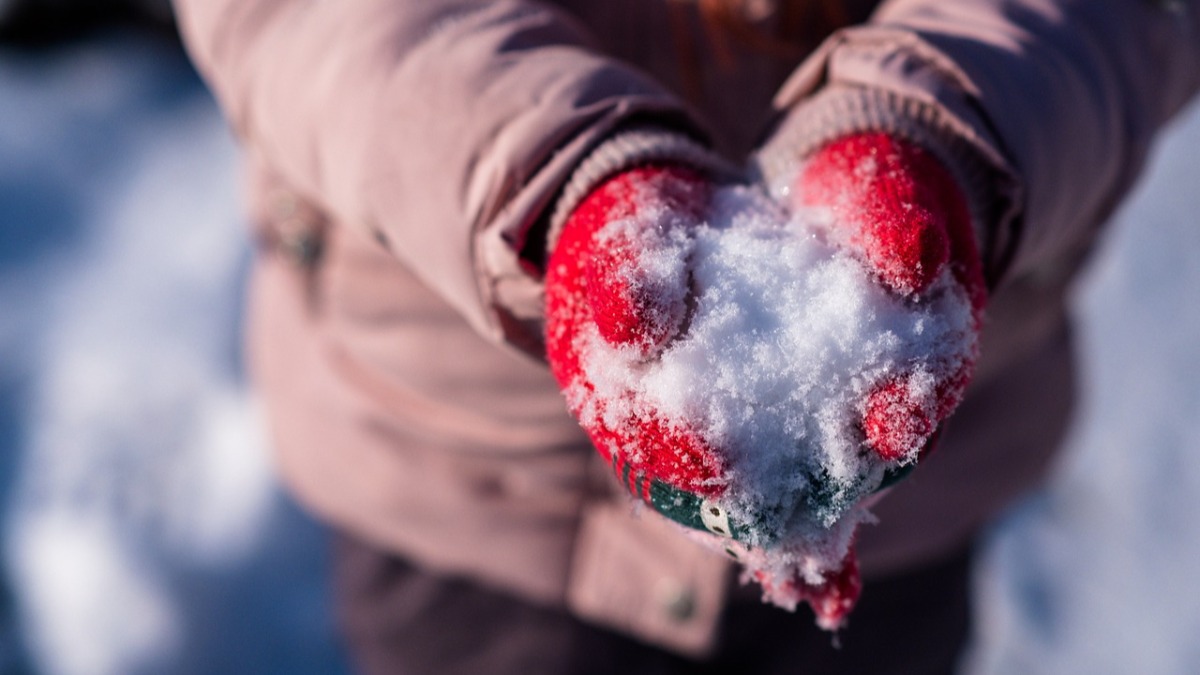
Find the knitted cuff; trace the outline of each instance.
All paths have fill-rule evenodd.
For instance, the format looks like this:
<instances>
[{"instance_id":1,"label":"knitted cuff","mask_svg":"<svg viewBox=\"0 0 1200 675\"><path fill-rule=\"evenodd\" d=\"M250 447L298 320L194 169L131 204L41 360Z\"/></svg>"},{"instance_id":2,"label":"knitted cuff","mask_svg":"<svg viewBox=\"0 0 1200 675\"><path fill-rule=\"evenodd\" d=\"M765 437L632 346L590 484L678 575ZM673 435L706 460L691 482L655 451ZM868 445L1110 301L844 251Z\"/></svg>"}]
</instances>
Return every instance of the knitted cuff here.
<instances>
[{"instance_id":1,"label":"knitted cuff","mask_svg":"<svg viewBox=\"0 0 1200 675\"><path fill-rule=\"evenodd\" d=\"M948 121L937 107L887 91L847 85L831 85L793 109L753 160L751 171L776 196L786 195L804 160L821 147L837 138L859 132L882 131L907 140L928 150L946 167L964 190L970 206L974 232L986 265L993 252L1006 250L1008 242L996 241L999 229L991 226L1010 206L1002 199L1005 176L984 159L983 154Z\"/></svg>"},{"instance_id":2,"label":"knitted cuff","mask_svg":"<svg viewBox=\"0 0 1200 675\"><path fill-rule=\"evenodd\" d=\"M608 178L637 166L654 163L672 163L686 165L708 174L717 182L729 182L741 179L743 173L711 150L684 134L655 127L636 127L617 132L599 145L579 164L562 189L550 218L547 236L547 251L553 250L564 223L583 199Z\"/></svg>"}]
</instances>

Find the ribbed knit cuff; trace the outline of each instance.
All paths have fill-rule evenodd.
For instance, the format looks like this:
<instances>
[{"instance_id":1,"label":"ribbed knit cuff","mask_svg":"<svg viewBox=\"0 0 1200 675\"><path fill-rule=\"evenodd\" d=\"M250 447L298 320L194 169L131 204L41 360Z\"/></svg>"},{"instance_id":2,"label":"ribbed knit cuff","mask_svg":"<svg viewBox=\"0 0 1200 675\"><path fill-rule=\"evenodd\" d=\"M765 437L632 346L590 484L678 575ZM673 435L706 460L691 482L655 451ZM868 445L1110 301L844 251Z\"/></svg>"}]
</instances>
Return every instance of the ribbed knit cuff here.
<instances>
[{"instance_id":1,"label":"ribbed knit cuff","mask_svg":"<svg viewBox=\"0 0 1200 675\"><path fill-rule=\"evenodd\" d=\"M990 164L972 143L963 137L935 106L900 96L888 91L847 85L831 85L794 108L752 161L751 170L754 178L762 181L774 195L781 197L787 193L804 160L821 147L838 138L855 133L881 131L907 140L928 150L948 169L964 191L970 206L974 231L986 264L993 252L1004 250L1009 242L994 241L999 229L991 226L1010 206L1003 197L1010 192L1005 189L1007 178Z\"/></svg>"},{"instance_id":2,"label":"ribbed knit cuff","mask_svg":"<svg viewBox=\"0 0 1200 675\"><path fill-rule=\"evenodd\" d=\"M564 223L579 204L595 189L608 178L639 165L673 163L688 166L708 174L718 183L740 180L744 173L712 151L684 134L655 127L635 127L618 132L597 146L577 167L561 191L550 219L547 237L547 251L553 250Z\"/></svg>"}]
</instances>

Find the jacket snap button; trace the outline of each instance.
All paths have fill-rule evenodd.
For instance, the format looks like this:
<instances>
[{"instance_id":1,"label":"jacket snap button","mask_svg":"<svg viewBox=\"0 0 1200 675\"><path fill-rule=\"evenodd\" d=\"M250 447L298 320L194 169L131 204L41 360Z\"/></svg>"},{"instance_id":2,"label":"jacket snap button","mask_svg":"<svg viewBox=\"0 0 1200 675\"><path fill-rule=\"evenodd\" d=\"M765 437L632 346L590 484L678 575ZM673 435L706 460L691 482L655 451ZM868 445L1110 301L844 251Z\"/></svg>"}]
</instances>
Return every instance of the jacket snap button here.
<instances>
[{"instance_id":1,"label":"jacket snap button","mask_svg":"<svg viewBox=\"0 0 1200 675\"><path fill-rule=\"evenodd\" d=\"M700 510L701 519L704 525L709 531L724 537L732 537L732 529L729 522L727 513L724 509L714 502L708 500L704 500L701 505Z\"/></svg>"},{"instance_id":2,"label":"jacket snap button","mask_svg":"<svg viewBox=\"0 0 1200 675\"><path fill-rule=\"evenodd\" d=\"M322 252L322 242L319 234L302 226L291 228L284 228L281 238L281 244L286 255L296 264L302 267L309 267L317 262Z\"/></svg>"},{"instance_id":3,"label":"jacket snap button","mask_svg":"<svg viewBox=\"0 0 1200 675\"><path fill-rule=\"evenodd\" d=\"M323 239L322 222L316 213L289 190L279 189L271 195L271 214L273 219L275 242L283 254L295 264L301 267L311 267L317 262L322 253Z\"/></svg>"},{"instance_id":4,"label":"jacket snap button","mask_svg":"<svg viewBox=\"0 0 1200 675\"><path fill-rule=\"evenodd\" d=\"M689 620L695 615L696 607L696 599L693 590L676 579L664 579L657 583L656 594L659 605L664 614L673 621L681 623Z\"/></svg>"}]
</instances>

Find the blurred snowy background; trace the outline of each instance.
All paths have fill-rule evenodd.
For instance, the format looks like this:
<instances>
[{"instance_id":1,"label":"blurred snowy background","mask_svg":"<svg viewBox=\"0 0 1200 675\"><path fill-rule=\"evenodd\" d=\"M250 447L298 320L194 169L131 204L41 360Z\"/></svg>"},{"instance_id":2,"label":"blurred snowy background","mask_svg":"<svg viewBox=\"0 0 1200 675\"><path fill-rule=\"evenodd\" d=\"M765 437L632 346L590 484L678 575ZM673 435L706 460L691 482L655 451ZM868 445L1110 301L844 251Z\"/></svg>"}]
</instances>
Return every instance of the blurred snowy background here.
<instances>
[{"instance_id":1,"label":"blurred snowy background","mask_svg":"<svg viewBox=\"0 0 1200 675\"><path fill-rule=\"evenodd\" d=\"M194 673L344 673L332 635L323 532L277 491L253 398L247 390L240 355L241 288L249 254L239 203L236 148L210 97L178 49L161 38L125 35L48 49L0 51L0 494L3 500L3 595L0 604L0 672L73 674Z\"/></svg>"},{"instance_id":2,"label":"blurred snowy background","mask_svg":"<svg viewBox=\"0 0 1200 675\"><path fill-rule=\"evenodd\" d=\"M1106 239L1074 296L1082 366L1082 400L1054 484L1017 507L993 534L987 555L978 573L981 639L971 669L974 675L1124 673L1179 675L1200 673L1200 431L1200 103L1195 100L1163 135L1142 180L1116 217Z\"/></svg>"},{"instance_id":3,"label":"blurred snowy background","mask_svg":"<svg viewBox=\"0 0 1200 675\"><path fill-rule=\"evenodd\" d=\"M147 673L343 673L346 668L332 631L324 533L281 494L270 471L261 424L239 360L240 297L249 251L240 214L236 149L209 96L178 50L160 38L123 34L33 50L0 47L0 505L0 673L107 675ZM968 669L973 675L1091 673L1187 674L1200 671L1200 513L1191 502L1200 490L1200 267L1192 261L1200 250L1200 108L1173 126L1135 198L1124 209L1076 302L1087 372L1081 414L1055 484L1018 507L995 531L981 565L979 637Z\"/></svg>"}]
</instances>

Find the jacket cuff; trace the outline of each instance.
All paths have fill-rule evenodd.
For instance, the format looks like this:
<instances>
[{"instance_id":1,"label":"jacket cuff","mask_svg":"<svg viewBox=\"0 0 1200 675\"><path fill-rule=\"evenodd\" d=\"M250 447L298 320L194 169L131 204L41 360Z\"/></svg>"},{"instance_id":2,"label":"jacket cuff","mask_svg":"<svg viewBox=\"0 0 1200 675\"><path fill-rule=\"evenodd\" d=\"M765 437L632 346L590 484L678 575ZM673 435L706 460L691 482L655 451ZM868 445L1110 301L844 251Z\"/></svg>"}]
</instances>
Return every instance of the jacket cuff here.
<instances>
[{"instance_id":1,"label":"jacket cuff","mask_svg":"<svg viewBox=\"0 0 1200 675\"><path fill-rule=\"evenodd\" d=\"M551 214L546 240L547 252L553 251L564 223L575 209L588 195L608 178L637 166L649 164L679 164L692 167L709 175L715 182L731 182L741 179L742 172L711 150L682 133L654 127L636 127L619 131L598 145L578 166L565 184Z\"/></svg>"},{"instance_id":2,"label":"jacket cuff","mask_svg":"<svg viewBox=\"0 0 1200 675\"><path fill-rule=\"evenodd\" d=\"M938 107L885 90L834 83L799 104L788 113L773 135L752 161L751 172L776 196L786 195L804 160L829 142L854 133L882 131L919 145L934 155L949 171L963 189L970 207L973 227L989 281L994 283L1014 242L1003 240L1007 228L994 227L995 223L1005 218L1012 205L1006 197L1011 191L1002 188L1009 180L1002 170L990 164L974 146L960 135Z\"/></svg>"}]
</instances>

